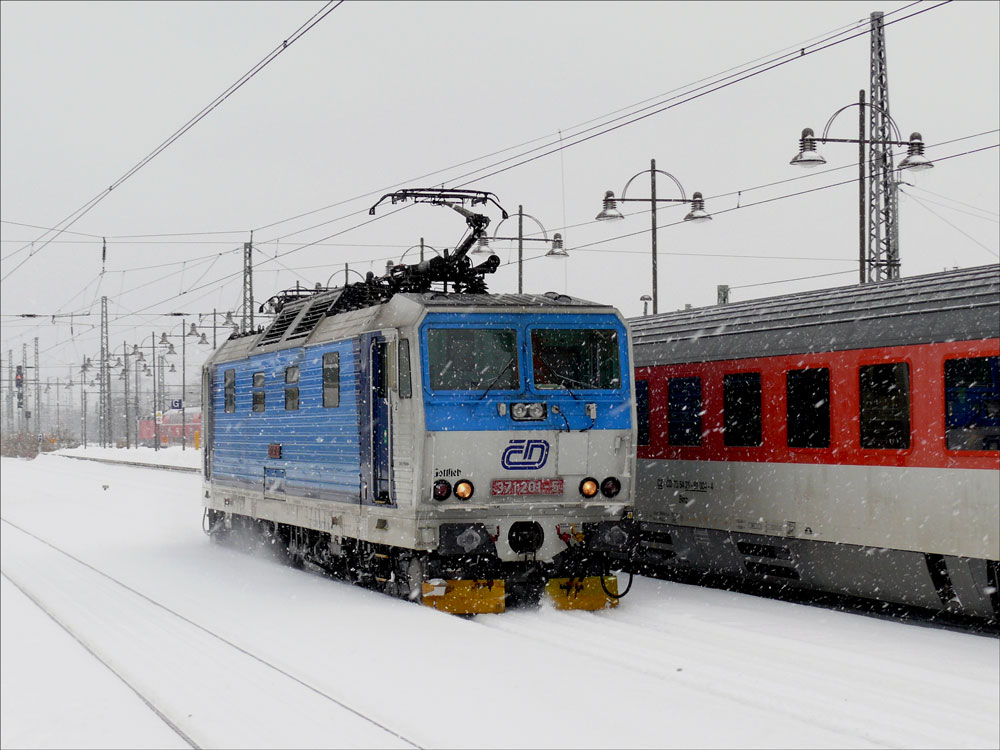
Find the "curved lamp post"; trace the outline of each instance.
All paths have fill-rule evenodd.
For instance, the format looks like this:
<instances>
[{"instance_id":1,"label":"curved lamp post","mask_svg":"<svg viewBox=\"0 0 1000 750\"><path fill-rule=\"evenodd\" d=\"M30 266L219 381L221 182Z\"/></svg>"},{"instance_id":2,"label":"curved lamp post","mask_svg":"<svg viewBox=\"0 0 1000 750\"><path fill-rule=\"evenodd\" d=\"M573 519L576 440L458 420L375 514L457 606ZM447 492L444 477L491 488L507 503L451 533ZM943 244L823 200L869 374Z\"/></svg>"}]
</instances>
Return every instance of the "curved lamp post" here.
<instances>
[{"instance_id":1,"label":"curved lamp post","mask_svg":"<svg viewBox=\"0 0 1000 750\"><path fill-rule=\"evenodd\" d=\"M899 164L898 170L922 171L932 168L934 164L924 156L924 144L920 132L911 133L909 140L903 140L899 128L888 113L875 105L865 102L865 91L859 91L859 101L840 108L828 120L821 136L817 137L811 128L803 129L799 143L799 152L789 161L791 165L813 168L827 163L816 147L816 143L858 143L859 187L859 284L899 277L898 219L897 192L899 181L892 179L893 167L890 146L908 146L908 154ZM854 106L859 107L859 138L855 139L829 137L830 128L839 114ZM897 140L866 138L865 121L866 106L870 112L876 112L887 120ZM865 145L882 147L879 151L869 153L869 194L866 202L865 181Z\"/></svg>"},{"instance_id":2,"label":"curved lamp post","mask_svg":"<svg viewBox=\"0 0 1000 750\"><path fill-rule=\"evenodd\" d=\"M421 237L419 245L413 245L403 252L399 259L398 264L403 264L404 259L408 253L415 249L419 248L420 251L419 256L419 262L423 262L425 258L424 259L426 249L432 250L436 255L440 256L441 254L437 249L424 243L424 238Z\"/></svg>"},{"instance_id":3,"label":"curved lamp post","mask_svg":"<svg viewBox=\"0 0 1000 750\"><path fill-rule=\"evenodd\" d=\"M523 242L528 241L537 241L550 243L551 247L544 257L559 258L567 258L568 254L563 246L563 241L561 233L555 233L550 241L544 227L538 219L533 216L523 212L523 206L519 204L517 214L518 220L518 235L514 237L503 237L497 236L501 225L515 214L504 217L496 226L493 237L489 240L482 236L472 254L491 254L490 241L518 241L518 294L523 293ZM532 219L541 231L543 236L541 238L524 236L523 224L524 218Z\"/></svg>"},{"instance_id":4,"label":"curved lamp post","mask_svg":"<svg viewBox=\"0 0 1000 750\"><path fill-rule=\"evenodd\" d=\"M602 210L595 218L600 221L621 220L626 217L616 207L616 202L643 202L651 204L652 298L653 315L658 312L657 240L657 206L658 202L675 203L691 203L691 209L683 221L700 222L709 221L712 217L705 211L703 195L699 192L694 192L691 198L687 198L683 186L672 174L656 168L655 158L650 160L650 169L641 171L630 178L623 189L620 198L615 198L613 191L605 191ZM632 182L641 175L650 174L651 198L626 198L627 191ZM656 174L667 176L674 184L680 193L681 198L658 198L656 190Z\"/></svg>"},{"instance_id":5,"label":"curved lamp post","mask_svg":"<svg viewBox=\"0 0 1000 750\"><path fill-rule=\"evenodd\" d=\"M354 269L349 269L349 264L345 263L344 268L345 279L344 286L346 286L348 282L349 278L348 274L352 272L358 275L364 282L365 276L359 272ZM329 287L333 277L339 272L335 272L331 274L326 283L326 286Z\"/></svg>"},{"instance_id":6,"label":"curved lamp post","mask_svg":"<svg viewBox=\"0 0 1000 750\"><path fill-rule=\"evenodd\" d=\"M217 317L224 314L223 326L232 328L232 333L239 334L239 326L236 322L231 311L221 313L214 309L211 313L198 313L198 325L200 326L204 318L211 316L212 322L213 337L212 342L213 349L217 348ZM196 323L191 322L191 331L197 331ZM200 340L196 343L200 345L208 343L206 338L204 342Z\"/></svg>"},{"instance_id":7,"label":"curved lamp post","mask_svg":"<svg viewBox=\"0 0 1000 750\"><path fill-rule=\"evenodd\" d=\"M189 337L199 335L197 328L193 322L191 328L185 332L186 320L182 318L179 324L182 329L181 333L172 333L163 332L159 344L169 346L166 355L176 354L173 344L168 341L170 337L181 337L182 350L181 385L181 408L182 424L181 443L182 451L186 449L186 342ZM207 339L203 333L196 343L200 345L208 345ZM176 372L175 366L171 363L170 372ZM177 324L171 330L175 329Z\"/></svg>"}]
</instances>

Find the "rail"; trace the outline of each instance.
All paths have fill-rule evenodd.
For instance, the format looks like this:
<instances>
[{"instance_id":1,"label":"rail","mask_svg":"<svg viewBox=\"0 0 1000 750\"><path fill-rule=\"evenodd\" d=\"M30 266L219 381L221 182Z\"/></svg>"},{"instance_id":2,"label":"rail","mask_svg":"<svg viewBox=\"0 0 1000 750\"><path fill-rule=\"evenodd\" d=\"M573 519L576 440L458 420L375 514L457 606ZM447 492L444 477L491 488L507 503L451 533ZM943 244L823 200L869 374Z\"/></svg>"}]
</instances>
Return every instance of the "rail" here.
<instances>
[{"instance_id":1,"label":"rail","mask_svg":"<svg viewBox=\"0 0 1000 750\"><path fill-rule=\"evenodd\" d=\"M149 468L190 473L200 473L201 469L197 467L189 467L168 465L113 459L93 457L58 454L62 457L80 460L85 460L110 464L122 465L145 468Z\"/></svg>"}]
</instances>

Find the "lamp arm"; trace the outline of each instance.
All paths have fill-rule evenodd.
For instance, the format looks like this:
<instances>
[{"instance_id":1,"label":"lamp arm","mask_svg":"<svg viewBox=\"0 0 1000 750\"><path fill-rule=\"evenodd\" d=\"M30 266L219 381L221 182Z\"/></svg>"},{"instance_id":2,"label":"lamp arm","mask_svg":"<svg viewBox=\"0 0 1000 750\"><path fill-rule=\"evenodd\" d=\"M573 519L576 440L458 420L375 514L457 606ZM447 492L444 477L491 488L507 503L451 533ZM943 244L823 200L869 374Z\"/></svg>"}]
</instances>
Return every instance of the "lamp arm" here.
<instances>
[{"instance_id":1,"label":"lamp arm","mask_svg":"<svg viewBox=\"0 0 1000 750\"><path fill-rule=\"evenodd\" d=\"M522 213L520 214L514 214L501 220L497 225L495 230L494 235L491 239L496 240L500 240L511 239L516 240L519 238L504 238L496 236L500 227L508 218L512 218L519 215L525 218L528 218L535 222L535 223L541 231L545 242L550 241L547 236L546 229L536 217L526 213ZM521 238L527 240L532 239L540 239L536 238L523 237Z\"/></svg>"},{"instance_id":2,"label":"lamp arm","mask_svg":"<svg viewBox=\"0 0 1000 750\"><path fill-rule=\"evenodd\" d=\"M678 189L682 197L682 201L687 202L686 193L679 180L671 174L657 168L654 172L664 175L672 180ZM639 172L629 179L622 191L621 196L618 200L627 200L625 196L629 187L634 180L641 175L650 173L651 170L647 169Z\"/></svg>"},{"instance_id":3,"label":"lamp arm","mask_svg":"<svg viewBox=\"0 0 1000 750\"><path fill-rule=\"evenodd\" d=\"M867 139L863 140L859 139L837 138L813 138L813 140L823 143L840 143L863 144L872 144L902 146L908 146L910 142L908 141L883 140Z\"/></svg>"},{"instance_id":4,"label":"lamp arm","mask_svg":"<svg viewBox=\"0 0 1000 750\"><path fill-rule=\"evenodd\" d=\"M824 128L822 137L818 140L825 142L829 140L827 137L833 122L838 115L849 108L862 106L861 102L853 102L837 110L829 119ZM902 140L901 132L891 116L881 108L875 105L865 102L864 106L878 111L887 117L889 122L897 137ZM906 145L905 142L899 145ZM856 143L858 141L848 141Z\"/></svg>"}]
</instances>

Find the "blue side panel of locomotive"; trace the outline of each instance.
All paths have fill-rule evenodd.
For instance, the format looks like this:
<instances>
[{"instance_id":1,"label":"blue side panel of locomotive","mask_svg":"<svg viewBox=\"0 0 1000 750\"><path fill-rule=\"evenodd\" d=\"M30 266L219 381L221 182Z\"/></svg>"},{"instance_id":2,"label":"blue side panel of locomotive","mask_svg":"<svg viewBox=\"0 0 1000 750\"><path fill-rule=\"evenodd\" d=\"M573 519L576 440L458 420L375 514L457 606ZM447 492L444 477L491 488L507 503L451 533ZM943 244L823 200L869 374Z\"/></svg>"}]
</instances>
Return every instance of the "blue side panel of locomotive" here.
<instances>
[{"instance_id":1,"label":"blue side panel of locomotive","mask_svg":"<svg viewBox=\"0 0 1000 750\"><path fill-rule=\"evenodd\" d=\"M260 490L265 486L265 470L269 475L269 489L279 492L283 490L307 497L357 502L360 494L358 358L354 342L348 341L307 348L296 348L265 353L215 367L212 382L212 405L214 420L212 452L212 477L217 483ZM323 354L339 352L339 405L333 409L323 407ZM225 412L225 370L235 370L235 412ZM285 389L298 387L298 410L285 410ZM285 370L293 366L300 368L298 386L285 383ZM253 391L264 391L265 407L263 411L253 411ZM264 373L264 388L253 388L254 373Z\"/></svg>"}]
</instances>

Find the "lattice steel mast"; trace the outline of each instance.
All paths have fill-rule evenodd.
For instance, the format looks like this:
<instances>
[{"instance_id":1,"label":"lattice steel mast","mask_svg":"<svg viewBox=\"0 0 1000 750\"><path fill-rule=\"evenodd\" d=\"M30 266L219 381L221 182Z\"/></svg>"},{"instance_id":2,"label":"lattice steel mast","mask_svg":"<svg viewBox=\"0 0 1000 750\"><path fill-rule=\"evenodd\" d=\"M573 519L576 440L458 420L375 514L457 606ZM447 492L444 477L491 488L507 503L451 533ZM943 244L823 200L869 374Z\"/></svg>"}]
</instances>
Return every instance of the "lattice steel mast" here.
<instances>
[{"instance_id":1,"label":"lattice steel mast","mask_svg":"<svg viewBox=\"0 0 1000 750\"><path fill-rule=\"evenodd\" d=\"M899 278L900 268L898 237L898 208L892 149L888 141L894 140L889 104L886 50L882 12L872 12L871 17L871 43L869 131L868 247L867 282Z\"/></svg>"}]
</instances>

